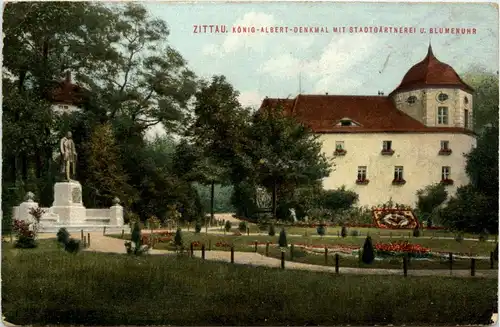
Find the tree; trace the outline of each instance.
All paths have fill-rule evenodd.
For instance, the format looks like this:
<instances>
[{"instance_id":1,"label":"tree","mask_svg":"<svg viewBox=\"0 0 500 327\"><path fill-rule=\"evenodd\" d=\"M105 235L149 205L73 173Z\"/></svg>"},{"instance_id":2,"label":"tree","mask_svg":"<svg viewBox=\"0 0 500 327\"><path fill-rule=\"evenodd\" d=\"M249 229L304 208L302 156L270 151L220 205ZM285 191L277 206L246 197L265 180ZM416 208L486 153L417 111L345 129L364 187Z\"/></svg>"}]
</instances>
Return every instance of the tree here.
<instances>
[{"instance_id":1,"label":"tree","mask_svg":"<svg viewBox=\"0 0 500 327\"><path fill-rule=\"evenodd\" d=\"M102 124L95 127L91 138L85 146L88 168L88 176L86 180L86 186L94 190L94 195L102 200L95 203L100 206L109 207L114 197L117 197L126 203L131 203L135 200L132 187L128 183L128 177L122 168L114 135L112 128L110 124Z\"/></svg>"},{"instance_id":2,"label":"tree","mask_svg":"<svg viewBox=\"0 0 500 327\"><path fill-rule=\"evenodd\" d=\"M369 236L367 236L364 243L363 248L362 258L362 262L366 264L371 264L375 258L374 250L371 237Z\"/></svg>"},{"instance_id":3,"label":"tree","mask_svg":"<svg viewBox=\"0 0 500 327\"><path fill-rule=\"evenodd\" d=\"M282 228L280 232L278 241L279 247L283 248L287 248L288 246L286 232L284 228Z\"/></svg>"},{"instance_id":4,"label":"tree","mask_svg":"<svg viewBox=\"0 0 500 327\"><path fill-rule=\"evenodd\" d=\"M262 185L272 193L272 213L276 218L277 198L278 191L294 190L297 186L310 185L327 176L331 170L331 164L322 152L318 136L314 135L311 131L292 117L285 114L282 107L264 107L253 116L253 121L250 131L250 138L254 146L249 154L256 168L256 179L258 184Z\"/></svg>"},{"instance_id":5,"label":"tree","mask_svg":"<svg viewBox=\"0 0 500 327\"><path fill-rule=\"evenodd\" d=\"M499 84L498 73L490 72L480 67L474 67L464 75L464 81L475 89L473 100L474 130L480 134L486 126L494 126L498 127L498 112L499 108L498 104L499 96Z\"/></svg>"},{"instance_id":6,"label":"tree","mask_svg":"<svg viewBox=\"0 0 500 327\"><path fill-rule=\"evenodd\" d=\"M424 188L417 191L417 208L423 219L428 221L428 226L430 227L432 221L432 217L436 214L436 211L440 205L444 203L448 197L448 193L444 185L440 183L429 185Z\"/></svg>"}]
</instances>

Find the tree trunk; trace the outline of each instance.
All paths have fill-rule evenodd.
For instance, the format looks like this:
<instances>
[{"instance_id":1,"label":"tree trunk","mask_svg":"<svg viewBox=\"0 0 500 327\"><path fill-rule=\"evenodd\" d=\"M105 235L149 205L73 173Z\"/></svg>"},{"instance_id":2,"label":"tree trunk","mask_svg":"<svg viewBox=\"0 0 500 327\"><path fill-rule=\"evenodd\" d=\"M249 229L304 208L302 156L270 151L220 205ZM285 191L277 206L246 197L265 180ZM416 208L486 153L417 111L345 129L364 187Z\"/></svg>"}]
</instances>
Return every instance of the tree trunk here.
<instances>
[{"instance_id":1,"label":"tree trunk","mask_svg":"<svg viewBox=\"0 0 500 327\"><path fill-rule=\"evenodd\" d=\"M214 221L214 195L215 197L214 191L215 185L215 181L212 181L211 186L211 195L210 212L210 220L209 224Z\"/></svg>"},{"instance_id":2,"label":"tree trunk","mask_svg":"<svg viewBox=\"0 0 500 327\"><path fill-rule=\"evenodd\" d=\"M276 219L277 203L277 184L275 180L274 182L272 194L272 206L273 218Z\"/></svg>"}]
</instances>

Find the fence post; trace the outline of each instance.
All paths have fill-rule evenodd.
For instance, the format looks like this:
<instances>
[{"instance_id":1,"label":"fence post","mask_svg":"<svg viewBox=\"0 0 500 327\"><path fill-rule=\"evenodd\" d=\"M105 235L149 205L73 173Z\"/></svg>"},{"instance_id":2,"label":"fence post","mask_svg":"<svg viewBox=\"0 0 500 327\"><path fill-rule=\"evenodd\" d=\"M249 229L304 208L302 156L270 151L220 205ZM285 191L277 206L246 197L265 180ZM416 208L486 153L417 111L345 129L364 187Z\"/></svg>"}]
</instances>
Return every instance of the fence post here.
<instances>
[{"instance_id":1,"label":"fence post","mask_svg":"<svg viewBox=\"0 0 500 327\"><path fill-rule=\"evenodd\" d=\"M340 232L341 231L337 230L337 237L340 238Z\"/></svg>"},{"instance_id":2,"label":"fence post","mask_svg":"<svg viewBox=\"0 0 500 327\"><path fill-rule=\"evenodd\" d=\"M449 255L449 266L450 272L451 274L453 263L453 253L450 252Z\"/></svg>"},{"instance_id":3,"label":"fence post","mask_svg":"<svg viewBox=\"0 0 500 327\"><path fill-rule=\"evenodd\" d=\"M329 264L328 263L328 249L325 245L325 251L324 253L325 265Z\"/></svg>"},{"instance_id":4,"label":"fence post","mask_svg":"<svg viewBox=\"0 0 500 327\"><path fill-rule=\"evenodd\" d=\"M285 253L283 250L281 253L281 269L285 269Z\"/></svg>"},{"instance_id":5,"label":"fence post","mask_svg":"<svg viewBox=\"0 0 500 327\"><path fill-rule=\"evenodd\" d=\"M231 248L231 263L234 263L234 245L232 245Z\"/></svg>"},{"instance_id":6,"label":"fence post","mask_svg":"<svg viewBox=\"0 0 500 327\"><path fill-rule=\"evenodd\" d=\"M190 254L192 258L194 255L194 246L192 241L190 244Z\"/></svg>"},{"instance_id":7,"label":"fence post","mask_svg":"<svg viewBox=\"0 0 500 327\"><path fill-rule=\"evenodd\" d=\"M492 250L490 253L490 269L494 269L494 253Z\"/></svg>"},{"instance_id":8,"label":"fence post","mask_svg":"<svg viewBox=\"0 0 500 327\"><path fill-rule=\"evenodd\" d=\"M91 244L90 239L90 234L89 232L87 237L88 241L88 245L90 248L90 242Z\"/></svg>"},{"instance_id":9,"label":"fence post","mask_svg":"<svg viewBox=\"0 0 500 327\"><path fill-rule=\"evenodd\" d=\"M124 229L122 229L121 239L122 238L123 240L124 236Z\"/></svg>"},{"instance_id":10,"label":"fence post","mask_svg":"<svg viewBox=\"0 0 500 327\"><path fill-rule=\"evenodd\" d=\"M248 237L250 233L250 229L248 226L247 228L247 235Z\"/></svg>"},{"instance_id":11,"label":"fence post","mask_svg":"<svg viewBox=\"0 0 500 327\"><path fill-rule=\"evenodd\" d=\"M337 254L339 253L335 254L335 271L338 275L339 271L339 254Z\"/></svg>"},{"instance_id":12,"label":"fence post","mask_svg":"<svg viewBox=\"0 0 500 327\"><path fill-rule=\"evenodd\" d=\"M255 247L254 252L258 252L258 243L259 242L255 241Z\"/></svg>"},{"instance_id":13,"label":"fence post","mask_svg":"<svg viewBox=\"0 0 500 327\"><path fill-rule=\"evenodd\" d=\"M201 253L203 261L205 258L205 244L202 244Z\"/></svg>"},{"instance_id":14,"label":"fence post","mask_svg":"<svg viewBox=\"0 0 500 327\"><path fill-rule=\"evenodd\" d=\"M471 276L475 276L476 265L476 261L475 258L471 258Z\"/></svg>"},{"instance_id":15,"label":"fence post","mask_svg":"<svg viewBox=\"0 0 500 327\"><path fill-rule=\"evenodd\" d=\"M81 239L83 243L84 237L84 232L82 228L81 231Z\"/></svg>"},{"instance_id":16,"label":"fence post","mask_svg":"<svg viewBox=\"0 0 500 327\"><path fill-rule=\"evenodd\" d=\"M408 265L407 256L404 256L403 259L403 263L404 277L407 277Z\"/></svg>"},{"instance_id":17,"label":"fence post","mask_svg":"<svg viewBox=\"0 0 500 327\"><path fill-rule=\"evenodd\" d=\"M266 253L265 251L266 256L269 256L269 242L267 242L266 245Z\"/></svg>"},{"instance_id":18,"label":"fence post","mask_svg":"<svg viewBox=\"0 0 500 327\"><path fill-rule=\"evenodd\" d=\"M83 236L83 244L84 248L87 248L87 241L86 236Z\"/></svg>"},{"instance_id":19,"label":"fence post","mask_svg":"<svg viewBox=\"0 0 500 327\"><path fill-rule=\"evenodd\" d=\"M294 259L294 244L292 243L290 247L290 261L293 261Z\"/></svg>"},{"instance_id":20,"label":"fence post","mask_svg":"<svg viewBox=\"0 0 500 327\"><path fill-rule=\"evenodd\" d=\"M12 245L13 241L13 235L11 230L10 235L10 242Z\"/></svg>"},{"instance_id":21,"label":"fence post","mask_svg":"<svg viewBox=\"0 0 500 327\"><path fill-rule=\"evenodd\" d=\"M106 232L106 226L104 226L103 231L103 236L105 236Z\"/></svg>"}]
</instances>

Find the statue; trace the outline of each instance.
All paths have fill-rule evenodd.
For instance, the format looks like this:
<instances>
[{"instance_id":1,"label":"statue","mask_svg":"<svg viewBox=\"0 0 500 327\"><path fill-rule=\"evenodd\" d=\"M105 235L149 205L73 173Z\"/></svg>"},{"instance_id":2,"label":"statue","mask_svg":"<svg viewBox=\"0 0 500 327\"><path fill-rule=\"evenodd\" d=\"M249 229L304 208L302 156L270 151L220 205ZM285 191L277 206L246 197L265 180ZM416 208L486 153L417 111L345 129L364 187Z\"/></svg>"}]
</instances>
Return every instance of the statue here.
<instances>
[{"instance_id":1,"label":"statue","mask_svg":"<svg viewBox=\"0 0 500 327\"><path fill-rule=\"evenodd\" d=\"M67 135L60 140L61 164L62 164L61 171L64 175L67 181L70 181L72 176L74 177L76 173L76 159L77 155L74 142L72 139L72 133L68 131Z\"/></svg>"},{"instance_id":2,"label":"statue","mask_svg":"<svg viewBox=\"0 0 500 327\"><path fill-rule=\"evenodd\" d=\"M296 212L294 208L290 208L289 211L294 223L298 222L297 221Z\"/></svg>"}]
</instances>

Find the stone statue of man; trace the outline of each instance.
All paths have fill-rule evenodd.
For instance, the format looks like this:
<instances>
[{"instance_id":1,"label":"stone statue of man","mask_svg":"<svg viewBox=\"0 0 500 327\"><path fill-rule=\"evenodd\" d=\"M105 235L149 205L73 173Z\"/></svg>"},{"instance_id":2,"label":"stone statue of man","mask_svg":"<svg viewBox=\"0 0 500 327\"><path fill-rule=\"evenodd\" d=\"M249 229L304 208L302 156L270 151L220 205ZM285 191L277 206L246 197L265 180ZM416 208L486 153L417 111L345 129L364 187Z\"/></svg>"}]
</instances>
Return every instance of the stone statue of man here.
<instances>
[{"instance_id":1,"label":"stone statue of man","mask_svg":"<svg viewBox=\"0 0 500 327\"><path fill-rule=\"evenodd\" d=\"M64 175L67 181L70 181L72 176L74 177L76 173L76 159L77 155L74 142L72 139L72 133L68 131L67 135L60 140L60 148L62 164L62 171L61 171Z\"/></svg>"}]
</instances>

